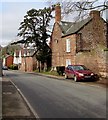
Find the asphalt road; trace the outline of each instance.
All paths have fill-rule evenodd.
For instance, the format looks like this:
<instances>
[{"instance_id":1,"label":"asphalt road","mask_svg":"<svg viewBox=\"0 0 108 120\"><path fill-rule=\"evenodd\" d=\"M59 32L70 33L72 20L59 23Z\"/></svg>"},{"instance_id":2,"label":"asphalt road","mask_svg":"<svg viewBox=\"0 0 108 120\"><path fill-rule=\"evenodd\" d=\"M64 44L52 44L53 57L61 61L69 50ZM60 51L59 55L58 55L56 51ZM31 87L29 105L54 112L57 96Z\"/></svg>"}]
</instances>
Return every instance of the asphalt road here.
<instances>
[{"instance_id":1,"label":"asphalt road","mask_svg":"<svg viewBox=\"0 0 108 120\"><path fill-rule=\"evenodd\" d=\"M4 74L12 80L17 86L21 91L28 101L40 118L106 118L106 89L101 87L96 87L85 84L81 84L80 82L77 83L73 82L68 82L65 80L60 80L52 78L48 78L48 77L31 74L24 73L12 71L5 71L5 73Z\"/></svg>"}]
</instances>

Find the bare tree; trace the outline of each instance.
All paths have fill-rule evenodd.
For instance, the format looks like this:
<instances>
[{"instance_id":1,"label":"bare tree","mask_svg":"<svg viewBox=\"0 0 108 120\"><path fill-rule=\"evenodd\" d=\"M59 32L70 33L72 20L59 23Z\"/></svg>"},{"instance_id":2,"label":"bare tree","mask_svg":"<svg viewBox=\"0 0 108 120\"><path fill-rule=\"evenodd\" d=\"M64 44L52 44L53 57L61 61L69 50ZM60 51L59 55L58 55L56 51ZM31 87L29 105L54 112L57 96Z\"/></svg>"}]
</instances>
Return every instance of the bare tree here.
<instances>
[{"instance_id":1,"label":"bare tree","mask_svg":"<svg viewBox=\"0 0 108 120\"><path fill-rule=\"evenodd\" d=\"M57 4L59 2L61 4L62 10L62 17L63 17L70 14L74 14L74 18L77 20L80 20L78 19L83 18L87 16L89 11L93 10L97 10L101 12L101 15L103 15L103 14L107 9L108 11L108 0L102 0L104 1L100 0L66 0L68 1L61 0L57 0L57 2L53 3L52 0L48 0L48 2L50 5L55 4Z\"/></svg>"}]
</instances>

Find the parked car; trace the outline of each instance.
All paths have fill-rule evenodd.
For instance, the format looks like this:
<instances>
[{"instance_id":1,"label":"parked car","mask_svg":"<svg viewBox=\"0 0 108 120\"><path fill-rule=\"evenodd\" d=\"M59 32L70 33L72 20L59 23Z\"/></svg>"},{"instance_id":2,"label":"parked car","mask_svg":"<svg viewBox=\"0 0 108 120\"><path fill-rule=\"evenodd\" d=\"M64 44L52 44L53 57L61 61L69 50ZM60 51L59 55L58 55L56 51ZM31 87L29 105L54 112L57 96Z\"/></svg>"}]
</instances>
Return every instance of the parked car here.
<instances>
[{"instance_id":1,"label":"parked car","mask_svg":"<svg viewBox=\"0 0 108 120\"><path fill-rule=\"evenodd\" d=\"M8 67L7 66L3 66L2 69L4 70L8 70Z\"/></svg>"},{"instance_id":2,"label":"parked car","mask_svg":"<svg viewBox=\"0 0 108 120\"><path fill-rule=\"evenodd\" d=\"M64 73L65 71L65 76L66 80L68 78L72 78L75 79L73 80L77 82L78 81L88 79L94 79L95 78L95 74L90 70L83 65L68 65L65 69Z\"/></svg>"}]
</instances>

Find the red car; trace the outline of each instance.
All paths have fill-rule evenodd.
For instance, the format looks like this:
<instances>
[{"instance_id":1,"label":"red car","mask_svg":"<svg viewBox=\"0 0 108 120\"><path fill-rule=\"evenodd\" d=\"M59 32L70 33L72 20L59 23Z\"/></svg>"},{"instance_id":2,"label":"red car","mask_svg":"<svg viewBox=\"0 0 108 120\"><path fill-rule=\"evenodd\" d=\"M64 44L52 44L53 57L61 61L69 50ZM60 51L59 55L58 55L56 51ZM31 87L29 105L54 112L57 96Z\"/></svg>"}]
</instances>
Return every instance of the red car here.
<instances>
[{"instance_id":1,"label":"red car","mask_svg":"<svg viewBox=\"0 0 108 120\"><path fill-rule=\"evenodd\" d=\"M96 76L95 75L92 71L88 69L83 65L68 65L65 69L65 76L66 80L68 78L73 78L75 82L76 81L77 82L78 81L88 79L92 79Z\"/></svg>"}]
</instances>

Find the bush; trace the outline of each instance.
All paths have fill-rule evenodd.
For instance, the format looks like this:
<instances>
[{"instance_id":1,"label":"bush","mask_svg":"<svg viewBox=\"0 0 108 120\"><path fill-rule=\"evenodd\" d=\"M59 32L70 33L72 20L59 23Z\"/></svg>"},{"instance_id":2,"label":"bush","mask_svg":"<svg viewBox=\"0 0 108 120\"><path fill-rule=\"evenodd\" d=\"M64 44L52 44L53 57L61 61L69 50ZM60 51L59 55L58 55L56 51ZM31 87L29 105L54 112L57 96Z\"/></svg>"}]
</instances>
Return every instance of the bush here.
<instances>
[{"instance_id":1,"label":"bush","mask_svg":"<svg viewBox=\"0 0 108 120\"><path fill-rule=\"evenodd\" d=\"M11 65L9 68L13 70L18 70L18 65Z\"/></svg>"},{"instance_id":2,"label":"bush","mask_svg":"<svg viewBox=\"0 0 108 120\"><path fill-rule=\"evenodd\" d=\"M57 72L59 75L63 75L65 68L65 66L57 66L56 69L57 67Z\"/></svg>"}]
</instances>

